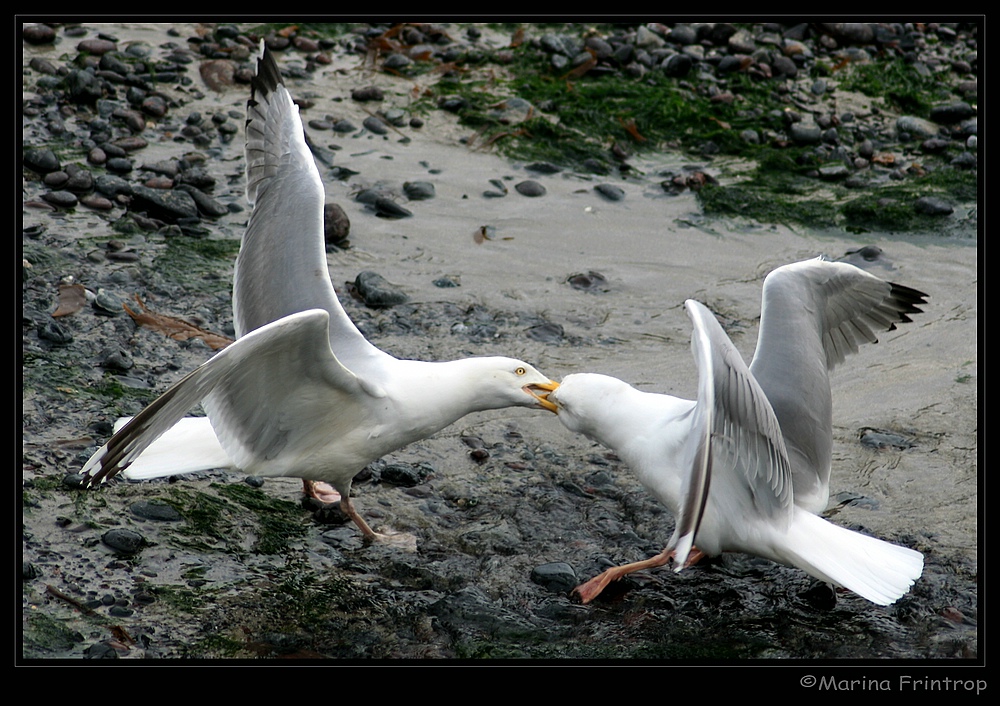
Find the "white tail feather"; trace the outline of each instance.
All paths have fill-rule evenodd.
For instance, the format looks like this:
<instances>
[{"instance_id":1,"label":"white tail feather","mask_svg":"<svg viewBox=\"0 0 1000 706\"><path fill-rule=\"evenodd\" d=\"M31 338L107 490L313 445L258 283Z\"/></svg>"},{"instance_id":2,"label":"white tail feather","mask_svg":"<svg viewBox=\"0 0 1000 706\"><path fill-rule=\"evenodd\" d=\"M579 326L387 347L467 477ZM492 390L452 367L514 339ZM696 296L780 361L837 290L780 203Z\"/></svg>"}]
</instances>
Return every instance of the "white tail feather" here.
<instances>
[{"instance_id":1,"label":"white tail feather","mask_svg":"<svg viewBox=\"0 0 1000 706\"><path fill-rule=\"evenodd\" d=\"M787 533L786 541L779 551L783 562L801 569L815 577L848 589L879 605L889 605L906 593L923 571L923 555L919 552L844 528L796 507L792 524Z\"/></svg>"},{"instance_id":2,"label":"white tail feather","mask_svg":"<svg viewBox=\"0 0 1000 706\"><path fill-rule=\"evenodd\" d=\"M131 479L144 479L168 476L218 468L232 468L233 464L222 448L209 419L205 417L185 417L152 443L121 475ZM132 418L127 417L117 420L114 426L115 433Z\"/></svg>"}]
</instances>

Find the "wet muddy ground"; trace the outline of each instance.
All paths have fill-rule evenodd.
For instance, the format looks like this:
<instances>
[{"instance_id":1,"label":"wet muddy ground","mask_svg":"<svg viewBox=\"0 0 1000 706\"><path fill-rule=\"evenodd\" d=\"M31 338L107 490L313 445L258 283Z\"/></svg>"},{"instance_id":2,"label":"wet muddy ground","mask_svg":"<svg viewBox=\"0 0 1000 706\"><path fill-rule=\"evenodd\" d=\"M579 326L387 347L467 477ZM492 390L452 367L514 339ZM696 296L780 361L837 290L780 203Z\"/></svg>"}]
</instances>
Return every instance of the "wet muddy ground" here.
<instances>
[{"instance_id":1,"label":"wet muddy ground","mask_svg":"<svg viewBox=\"0 0 1000 706\"><path fill-rule=\"evenodd\" d=\"M459 127L436 116L418 130L337 138L315 130L309 137L332 152L335 167L323 166L329 199L342 205L351 222L351 248L329 252L330 273L348 312L373 343L399 357L442 359L501 353L526 359L554 378L584 370L616 375L644 389L692 397L696 383L683 300L694 296L713 308L746 358L753 355L763 276L777 265L821 254L854 259L877 274L928 293L926 312L851 358L833 374L835 429L831 521L923 551L925 574L902 600L886 608L817 584L802 572L743 555L726 555L677 574L665 569L633 575L586 607L571 601L569 589L609 566L657 554L672 532L672 519L613 454L565 431L550 414L519 409L477 414L374 465L354 483L358 508L375 525L417 535L417 552L362 544L354 527L303 502L299 480L256 479L218 472L79 491L72 475L108 434L116 416L134 413L213 352L198 338L181 343L135 323L120 308L89 304L58 321L64 337L49 336L61 284L77 283L119 305L138 295L151 310L188 319L208 331L232 335L228 282L246 213L235 210L210 222L206 239L161 229L121 235L108 224L121 213L23 208L22 361L22 658L29 660L135 659L256 660L542 660L567 665L583 660L707 663L865 660L889 667L905 660L978 661L978 256L975 224L954 218L941 234L819 232L703 217L692 194L670 196L652 179L620 179L625 198L613 203L595 191L596 178L578 174L543 175L458 142ZM350 88L375 77L334 69L289 81L292 93L347 112ZM242 134L205 151L218 202L242 203ZM351 297L349 285L362 270L374 270L410 296L406 304L376 310ZM396 190L412 218L382 219L351 196L372 183ZM179 113L243 112L248 90L238 85L185 102ZM544 197L484 197L494 179L511 186L529 178L546 186ZM145 162L179 156L193 145L164 139L147 147ZM401 184L419 179L434 183L434 199L407 201ZM163 29L126 27L118 30L158 45ZM134 259L107 258L110 239L123 240ZM870 244L882 250L871 262L850 253ZM646 170L688 161L668 153ZM40 188L26 181L26 202Z\"/></svg>"}]
</instances>

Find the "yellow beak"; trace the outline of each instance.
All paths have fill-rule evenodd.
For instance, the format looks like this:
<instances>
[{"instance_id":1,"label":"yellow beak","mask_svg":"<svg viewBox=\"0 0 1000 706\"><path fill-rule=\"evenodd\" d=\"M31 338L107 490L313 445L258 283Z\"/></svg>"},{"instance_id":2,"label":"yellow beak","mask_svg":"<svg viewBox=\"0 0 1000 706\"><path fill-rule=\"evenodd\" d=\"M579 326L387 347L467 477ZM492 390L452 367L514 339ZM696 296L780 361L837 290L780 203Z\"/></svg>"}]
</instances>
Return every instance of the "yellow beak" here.
<instances>
[{"instance_id":1,"label":"yellow beak","mask_svg":"<svg viewBox=\"0 0 1000 706\"><path fill-rule=\"evenodd\" d=\"M547 383L533 384L525 386L523 389L538 400L539 404L544 408L554 413L558 413L558 407L552 402L548 400L548 393L553 391L559 387L559 383L551 380ZM535 390L541 390L547 394L538 394Z\"/></svg>"}]
</instances>

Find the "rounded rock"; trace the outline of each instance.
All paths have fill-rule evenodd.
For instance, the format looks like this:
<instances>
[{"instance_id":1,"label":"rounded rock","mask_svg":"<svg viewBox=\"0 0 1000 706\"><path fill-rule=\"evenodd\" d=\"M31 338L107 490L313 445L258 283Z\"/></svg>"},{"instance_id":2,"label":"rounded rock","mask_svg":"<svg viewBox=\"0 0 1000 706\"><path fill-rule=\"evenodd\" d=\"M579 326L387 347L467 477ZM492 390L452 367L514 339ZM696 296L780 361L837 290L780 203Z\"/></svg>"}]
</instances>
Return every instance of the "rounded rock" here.
<instances>
[{"instance_id":1,"label":"rounded rock","mask_svg":"<svg viewBox=\"0 0 1000 706\"><path fill-rule=\"evenodd\" d=\"M546 194L546 188L534 180L525 180L515 185L515 190L522 195L529 197L538 197Z\"/></svg>"},{"instance_id":2,"label":"rounded rock","mask_svg":"<svg viewBox=\"0 0 1000 706\"><path fill-rule=\"evenodd\" d=\"M144 537L138 533L127 529L116 528L108 531L102 535L101 540L104 544L118 553L131 555L139 552L147 543Z\"/></svg>"}]
</instances>

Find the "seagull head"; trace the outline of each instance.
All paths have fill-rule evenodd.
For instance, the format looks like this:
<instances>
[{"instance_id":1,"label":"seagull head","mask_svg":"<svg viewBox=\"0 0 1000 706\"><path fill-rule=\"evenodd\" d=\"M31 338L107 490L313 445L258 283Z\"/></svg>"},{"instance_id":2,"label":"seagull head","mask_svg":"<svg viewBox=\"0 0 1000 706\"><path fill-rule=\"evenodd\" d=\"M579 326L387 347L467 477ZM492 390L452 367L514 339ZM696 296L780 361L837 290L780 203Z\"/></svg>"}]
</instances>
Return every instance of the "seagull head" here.
<instances>
[{"instance_id":1,"label":"seagull head","mask_svg":"<svg viewBox=\"0 0 1000 706\"><path fill-rule=\"evenodd\" d=\"M569 430L591 436L605 413L613 414L613 410L618 409L621 397L631 387L619 379L603 375L588 373L580 373L566 376L556 390L546 395L546 401L553 405L554 409L560 420Z\"/></svg>"},{"instance_id":2,"label":"seagull head","mask_svg":"<svg viewBox=\"0 0 1000 706\"><path fill-rule=\"evenodd\" d=\"M514 358L496 357L466 359L475 362L478 368L476 375L478 386L488 388L495 403L489 407L514 405L541 408L555 413L556 408L547 398L549 393L559 387L559 383L549 378L529 364Z\"/></svg>"},{"instance_id":3,"label":"seagull head","mask_svg":"<svg viewBox=\"0 0 1000 706\"><path fill-rule=\"evenodd\" d=\"M521 379L522 384L521 389L530 396L533 405L555 413L558 409L548 398L549 394L559 387L559 383L546 377L532 366L521 363L514 366L514 374Z\"/></svg>"}]
</instances>

